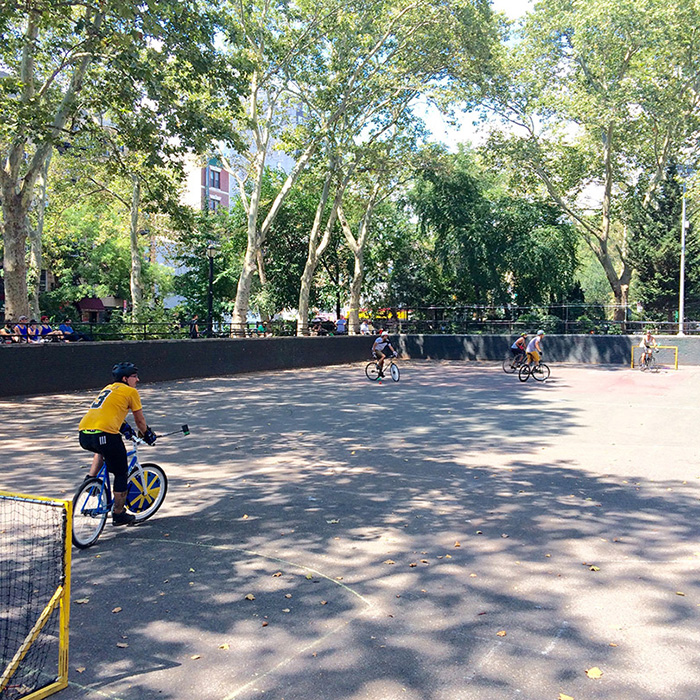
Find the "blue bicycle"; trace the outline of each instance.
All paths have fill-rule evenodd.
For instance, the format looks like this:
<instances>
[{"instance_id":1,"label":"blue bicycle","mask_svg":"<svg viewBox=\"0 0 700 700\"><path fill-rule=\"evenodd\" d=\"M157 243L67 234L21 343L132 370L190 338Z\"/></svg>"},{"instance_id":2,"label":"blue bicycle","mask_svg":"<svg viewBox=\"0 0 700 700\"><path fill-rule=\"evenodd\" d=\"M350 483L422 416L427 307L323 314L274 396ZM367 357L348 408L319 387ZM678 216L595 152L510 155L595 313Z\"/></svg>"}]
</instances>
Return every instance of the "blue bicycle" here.
<instances>
[{"instance_id":1,"label":"blue bicycle","mask_svg":"<svg viewBox=\"0 0 700 700\"><path fill-rule=\"evenodd\" d=\"M84 549L96 543L103 529L114 502L111 487L110 476L104 463L97 476L88 478L80 485L73 498L73 518L72 539L75 546ZM144 522L157 512L164 501L167 492L168 482L165 472L159 465L152 463L141 464L138 459L138 445L145 443L141 438L134 436L130 438L134 446L127 450L128 468L126 509L136 517L136 523ZM184 424L177 433L189 434L189 428Z\"/></svg>"}]
</instances>

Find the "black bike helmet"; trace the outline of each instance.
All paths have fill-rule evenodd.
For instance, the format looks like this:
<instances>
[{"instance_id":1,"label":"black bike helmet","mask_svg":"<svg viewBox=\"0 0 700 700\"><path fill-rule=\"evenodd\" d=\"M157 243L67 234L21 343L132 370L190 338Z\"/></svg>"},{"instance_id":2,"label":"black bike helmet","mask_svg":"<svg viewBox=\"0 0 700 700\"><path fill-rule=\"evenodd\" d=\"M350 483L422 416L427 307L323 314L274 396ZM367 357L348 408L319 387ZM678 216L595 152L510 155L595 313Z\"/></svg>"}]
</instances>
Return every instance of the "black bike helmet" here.
<instances>
[{"instance_id":1,"label":"black bike helmet","mask_svg":"<svg viewBox=\"0 0 700 700\"><path fill-rule=\"evenodd\" d=\"M122 362L114 365L112 369L112 374L115 380L121 382L124 377L128 377L133 375L138 374L138 369L133 363L127 362Z\"/></svg>"}]
</instances>

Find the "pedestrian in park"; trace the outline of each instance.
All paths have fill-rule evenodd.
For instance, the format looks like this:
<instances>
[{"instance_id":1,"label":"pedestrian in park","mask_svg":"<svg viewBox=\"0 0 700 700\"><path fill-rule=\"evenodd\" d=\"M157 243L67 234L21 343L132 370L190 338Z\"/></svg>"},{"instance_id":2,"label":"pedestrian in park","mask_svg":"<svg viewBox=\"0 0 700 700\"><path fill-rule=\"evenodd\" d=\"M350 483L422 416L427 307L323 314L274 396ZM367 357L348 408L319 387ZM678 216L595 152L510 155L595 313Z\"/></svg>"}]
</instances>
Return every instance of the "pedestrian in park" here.
<instances>
[{"instance_id":1,"label":"pedestrian in park","mask_svg":"<svg viewBox=\"0 0 700 700\"><path fill-rule=\"evenodd\" d=\"M64 341L63 332L59 330L54 330L49 323L49 317L45 315L41 317L40 332L44 342L55 342Z\"/></svg>"},{"instance_id":2,"label":"pedestrian in park","mask_svg":"<svg viewBox=\"0 0 700 700\"><path fill-rule=\"evenodd\" d=\"M369 335L370 333L370 328L368 323L366 319L365 318L360 325L360 334L365 335Z\"/></svg>"},{"instance_id":3,"label":"pedestrian in park","mask_svg":"<svg viewBox=\"0 0 700 700\"><path fill-rule=\"evenodd\" d=\"M345 318L341 315L337 320L335 325L336 327L336 333L340 335L345 334L347 329L347 322Z\"/></svg>"},{"instance_id":4,"label":"pedestrian in park","mask_svg":"<svg viewBox=\"0 0 700 700\"><path fill-rule=\"evenodd\" d=\"M199 336L198 319L198 315L194 314L190 322L189 327L189 337L192 339L197 339Z\"/></svg>"},{"instance_id":5,"label":"pedestrian in park","mask_svg":"<svg viewBox=\"0 0 700 700\"><path fill-rule=\"evenodd\" d=\"M28 342L28 324L29 320L27 316L23 315L19 317L18 321L13 330L14 334L19 338L19 342Z\"/></svg>"}]
</instances>

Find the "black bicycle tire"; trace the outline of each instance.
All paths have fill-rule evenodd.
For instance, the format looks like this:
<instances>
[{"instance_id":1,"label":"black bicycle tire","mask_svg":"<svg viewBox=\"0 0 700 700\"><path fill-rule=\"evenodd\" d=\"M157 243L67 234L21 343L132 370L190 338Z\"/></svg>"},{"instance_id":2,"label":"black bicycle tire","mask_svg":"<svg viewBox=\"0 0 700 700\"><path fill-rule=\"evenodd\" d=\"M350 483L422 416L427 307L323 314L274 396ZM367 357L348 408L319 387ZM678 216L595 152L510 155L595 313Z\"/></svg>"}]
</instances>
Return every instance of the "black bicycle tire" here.
<instances>
[{"instance_id":1,"label":"black bicycle tire","mask_svg":"<svg viewBox=\"0 0 700 700\"><path fill-rule=\"evenodd\" d=\"M398 382L400 379L400 371L399 367L395 364L391 362L390 369L390 373L391 377L394 382Z\"/></svg>"},{"instance_id":2,"label":"black bicycle tire","mask_svg":"<svg viewBox=\"0 0 700 700\"><path fill-rule=\"evenodd\" d=\"M508 374L515 374L518 370L518 366L516 366L516 357L511 354L505 357L502 364L503 371Z\"/></svg>"},{"instance_id":3,"label":"black bicycle tire","mask_svg":"<svg viewBox=\"0 0 700 700\"><path fill-rule=\"evenodd\" d=\"M133 499L137 497L133 495L132 486L136 483L131 480L138 469L132 469L129 473L127 483L127 494L126 507L129 512L136 516L136 523L141 523L147 520L155 514L162 505L167 494L168 486L168 481L167 476L162 468L158 465L154 463L145 463L140 465L145 474L156 474L160 482L158 493L154 499L154 503L144 510L139 510ZM142 493L137 485L136 487L140 497Z\"/></svg>"},{"instance_id":4,"label":"black bicycle tire","mask_svg":"<svg viewBox=\"0 0 700 700\"><path fill-rule=\"evenodd\" d=\"M100 489L100 495L106 495L106 490L101 488L101 480L96 477L93 477L84 481L77 489L73 497L73 507L72 540L74 545L80 549L85 549L95 544L102 532L106 523L108 512L95 516L82 515L82 506L79 506L79 500L82 493L89 487L99 485ZM76 526L76 517L79 524L82 518L94 518L96 522L96 527L89 539L81 539L77 533L83 529Z\"/></svg>"},{"instance_id":5,"label":"black bicycle tire","mask_svg":"<svg viewBox=\"0 0 700 700\"><path fill-rule=\"evenodd\" d=\"M520 367L518 371L518 377L521 382L525 382L529 379L531 372L529 365L525 364Z\"/></svg>"},{"instance_id":6,"label":"black bicycle tire","mask_svg":"<svg viewBox=\"0 0 700 700\"><path fill-rule=\"evenodd\" d=\"M660 368L657 362L656 363L656 359L653 355L649 358L649 362L648 367L650 371L654 373L658 372Z\"/></svg>"},{"instance_id":7,"label":"black bicycle tire","mask_svg":"<svg viewBox=\"0 0 700 700\"><path fill-rule=\"evenodd\" d=\"M379 370L376 361L371 361L366 365L365 369L365 373L367 377L370 381L376 381L380 378L379 374Z\"/></svg>"},{"instance_id":8,"label":"black bicycle tire","mask_svg":"<svg viewBox=\"0 0 700 700\"><path fill-rule=\"evenodd\" d=\"M549 366L544 363L539 363L537 366L533 367L531 373L534 380L542 382L546 381L549 377L551 373ZM542 370L542 373L540 374L539 370Z\"/></svg>"}]
</instances>

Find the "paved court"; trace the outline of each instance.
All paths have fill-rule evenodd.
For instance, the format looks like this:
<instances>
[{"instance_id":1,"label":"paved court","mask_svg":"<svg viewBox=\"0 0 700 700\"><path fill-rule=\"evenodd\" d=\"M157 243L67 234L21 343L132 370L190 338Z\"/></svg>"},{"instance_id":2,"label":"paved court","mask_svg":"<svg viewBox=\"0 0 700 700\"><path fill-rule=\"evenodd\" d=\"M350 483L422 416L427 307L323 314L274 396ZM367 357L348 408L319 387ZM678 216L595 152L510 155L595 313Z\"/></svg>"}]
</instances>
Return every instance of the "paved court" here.
<instances>
[{"instance_id":1,"label":"paved court","mask_svg":"<svg viewBox=\"0 0 700 700\"><path fill-rule=\"evenodd\" d=\"M546 384L521 383L492 363L403 361L401 383L370 384L356 365L141 386L147 420L160 432L189 423L192 436L163 439L155 448L142 448L142 461L158 461L171 478L167 500L155 519L133 529L107 527L96 548L73 552L73 600L89 600L71 609L70 685L59 699L274 700L557 700L561 694L580 700L694 700L700 696L700 471L697 446L700 369L689 368L650 375L624 368L555 366ZM0 488L68 498L89 463L77 445L76 425L93 392L0 401L3 460ZM585 674L595 666L603 672L596 681Z\"/></svg>"}]
</instances>

